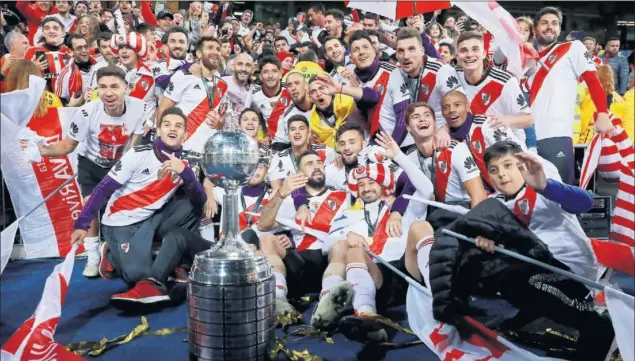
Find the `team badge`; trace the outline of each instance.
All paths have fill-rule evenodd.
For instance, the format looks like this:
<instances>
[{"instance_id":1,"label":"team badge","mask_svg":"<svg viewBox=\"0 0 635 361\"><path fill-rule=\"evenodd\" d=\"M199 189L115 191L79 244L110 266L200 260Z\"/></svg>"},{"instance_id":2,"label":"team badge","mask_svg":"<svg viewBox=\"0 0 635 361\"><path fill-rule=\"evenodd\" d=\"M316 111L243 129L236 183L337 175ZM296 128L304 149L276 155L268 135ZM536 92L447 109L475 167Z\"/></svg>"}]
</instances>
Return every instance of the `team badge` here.
<instances>
[{"instance_id":1,"label":"team badge","mask_svg":"<svg viewBox=\"0 0 635 361\"><path fill-rule=\"evenodd\" d=\"M145 81L141 81L141 85L144 90L147 91L149 88L149 84L148 82L144 80Z\"/></svg>"},{"instance_id":2,"label":"team badge","mask_svg":"<svg viewBox=\"0 0 635 361\"><path fill-rule=\"evenodd\" d=\"M553 63L556 58L556 56L557 55L553 54L549 56L547 60L548 60L549 63Z\"/></svg>"},{"instance_id":3,"label":"team badge","mask_svg":"<svg viewBox=\"0 0 635 361\"><path fill-rule=\"evenodd\" d=\"M286 97L282 97L279 99L281 104L285 107L287 106L287 99Z\"/></svg>"},{"instance_id":4,"label":"team badge","mask_svg":"<svg viewBox=\"0 0 635 361\"><path fill-rule=\"evenodd\" d=\"M172 183L177 183L179 179L180 175L175 172L170 172L171 174L171 179Z\"/></svg>"},{"instance_id":5,"label":"team badge","mask_svg":"<svg viewBox=\"0 0 635 361\"><path fill-rule=\"evenodd\" d=\"M328 207L332 210L335 211L337 207L337 203L336 205L335 201L329 199L327 202Z\"/></svg>"},{"instance_id":6,"label":"team badge","mask_svg":"<svg viewBox=\"0 0 635 361\"><path fill-rule=\"evenodd\" d=\"M529 214L529 200L527 198L521 199L518 204L519 206L520 211L526 216L530 215Z\"/></svg>"},{"instance_id":7,"label":"team badge","mask_svg":"<svg viewBox=\"0 0 635 361\"><path fill-rule=\"evenodd\" d=\"M364 173L365 169L366 168L362 165L360 165L356 168L355 172L360 175Z\"/></svg>"},{"instance_id":8,"label":"team badge","mask_svg":"<svg viewBox=\"0 0 635 361\"><path fill-rule=\"evenodd\" d=\"M486 107L488 105L491 99L490 95L486 93L483 93L481 96L483 103Z\"/></svg>"},{"instance_id":9,"label":"team badge","mask_svg":"<svg viewBox=\"0 0 635 361\"><path fill-rule=\"evenodd\" d=\"M421 89L423 92L423 94L427 95L429 90L429 88L427 84L423 84L422 86L421 84Z\"/></svg>"},{"instance_id":10,"label":"team badge","mask_svg":"<svg viewBox=\"0 0 635 361\"><path fill-rule=\"evenodd\" d=\"M377 91L381 94L383 94L384 90L384 86L381 84L380 83L377 87Z\"/></svg>"},{"instance_id":11,"label":"team badge","mask_svg":"<svg viewBox=\"0 0 635 361\"><path fill-rule=\"evenodd\" d=\"M473 141L472 144L474 148L478 153L482 153L482 149L481 144L479 141Z\"/></svg>"},{"instance_id":12,"label":"team badge","mask_svg":"<svg viewBox=\"0 0 635 361\"><path fill-rule=\"evenodd\" d=\"M125 242L121 244L121 248L123 253L128 253L129 249L129 242Z\"/></svg>"},{"instance_id":13,"label":"team badge","mask_svg":"<svg viewBox=\"0 0 635 361\"><path fill-rule=\"evenodd\" d=\"M447 163L445 161L441 161L438 163L439 167L443 173L447 173Z\"/></svg>"}]
</instances>

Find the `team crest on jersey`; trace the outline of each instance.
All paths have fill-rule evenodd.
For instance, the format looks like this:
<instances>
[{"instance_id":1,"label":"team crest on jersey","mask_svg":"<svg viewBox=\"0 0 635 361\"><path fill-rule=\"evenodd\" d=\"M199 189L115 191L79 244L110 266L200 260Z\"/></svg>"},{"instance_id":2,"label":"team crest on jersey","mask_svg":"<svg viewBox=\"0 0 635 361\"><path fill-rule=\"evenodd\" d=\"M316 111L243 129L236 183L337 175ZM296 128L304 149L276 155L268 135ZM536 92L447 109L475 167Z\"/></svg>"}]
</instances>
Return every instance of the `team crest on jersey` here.
<instances>
[{"instance_id":1,"label":"team crest on jersey","mask_svg":"<svg viewBox=\"0 0 635 361\"><path fill-rule=\"evenodd\" d=\"M441 161L437 164L439 164L439 167L443 173L447 173L448 168L447 167L447 163L445 161Z\"/></svg>"},{"instance_id":2,"label":"team crest on jersey","mask_svg":"<svg viewBox=\"0 0 635 361\"><path fill-rule=\"evenodd\" d=\"M286 107L288 102L287 103L287 98L283 97L279 97L281 98L279 99L281 104L285 107ZM273 102L272 105L272 107L275 107L275 102Z\"/></svg>"},{"instance_id":3,"label":"team crest on jersey","mask_svg":"<svg viewBox=\"0 0 635 361\"><path fill-rule=\"evenodd\" d=\"M556 54L552 54L547 58L549 59L547 59L549 63L553 63L553 62L556 58L557 57Z\"/></svg>"},{"instance_id":4,"label":"team crest on jersey","mask_svg":"<svg viewBox=\"0 0 635 361\"><path fill-rule=\"evenodd\" d=\"M377 87L377 91L381 94L383 94L384 90L384 86L381 84L380 83Z\"/></svg>"},{"instance_id":5,"label":"team crest on jersey","mask_svg":"<svg viewBox=\"0 0 635 361\"><path fill-rule=\"evenodd\" d=\"M327 202L328 207L333 211L335 211L337 207L337 205L334 200L329 199Z\"/></svg>"},{"instance_id":6,"label":"team crest on jersey","mask_svg":"<svg viewBox=\"0 0 635 361\"><path fill-rule=\"evenodd\" d=\"M129 242L125 242L121 244L121 248L123 253L128 253L129 249Z\"/></svg>"},{"instance_id":7,"label":"team crest on jersey","mask_svg":"<svg viewBox=\"0 0 635 361\"><path fill-rule=\"evenodd\" d=\"M144 90L147 91L149 89L149 85L148 81L144 81L146 80L142 81L141 80L141 85Z\"/></svg>"},{"instance_id":8,"label":"team crest on jersey","mask_svg":"<svg viewBox=\"0 0 635 361\"><path fill-rule=\"evenodd\" d=\"M428 94L429 88L427 84L423 84L422 86L421 84L421 89L423 92L423 94Z\"/></svg>"},{"instance_id":9,"label":"team crest on jersey","mask_svg":"<svg viewBox=\"0 0 635 361\"><path fill-rule=\"evenodd\" d=\"M529 215L529 200L526 198L523 199L518 202L519 207L520 211L526 216Z\"/></svg>"},{"instance_id":10,"label":"team crest on jersey","mask_svg":"<svg viewBox=\"0 0 635 361\"><path fill-rule=\"evenodd\" d=\"M491 99L490 95L486 93L483 93L481 96L483 103L486 107L488 105Z\"/></svg>"},{"instance_id":11,"label":"team crest on jersey","mask_svg":"<svg viewBox=\"0 0 635 361\"><path fill-rule=\"evenodd\" d=\"M473 141L472 144L474 148L478 153L482 153L482 149L481 144L479 141Z\"/></svg>"}]
</instances>

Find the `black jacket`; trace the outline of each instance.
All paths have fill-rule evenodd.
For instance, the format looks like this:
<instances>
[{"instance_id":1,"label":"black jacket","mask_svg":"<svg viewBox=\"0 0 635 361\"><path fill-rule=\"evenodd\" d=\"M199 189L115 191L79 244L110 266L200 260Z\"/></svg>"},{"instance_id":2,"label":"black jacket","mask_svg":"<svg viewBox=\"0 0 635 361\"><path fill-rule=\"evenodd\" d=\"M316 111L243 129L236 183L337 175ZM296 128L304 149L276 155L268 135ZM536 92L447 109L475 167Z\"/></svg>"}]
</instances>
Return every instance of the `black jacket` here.
<instances>
[{"instance_id":1,"label":"black jacket","mask_svg":"<svg viewBox=\"0 0 635 361\"><path fill-rule=\"evenodd\" d=\"M478 294L487 295L492 288L488 281L508 267L523 262L499 253L491 254L477 248L473 244L442 233L441 229L445 228L472 238L482 236L493 241L507 249L549 264L560 267L561 263L555 260L545 244L532 232L518 221L512 212L497 199L487 199L462 217L435 232L435 242L432 247L429 260L430 274L430 286L433 296L433 312L435 319L443 322L454 323L456 316L473 314L468 305L468 296Z\"/></svg>"}]
</instances>

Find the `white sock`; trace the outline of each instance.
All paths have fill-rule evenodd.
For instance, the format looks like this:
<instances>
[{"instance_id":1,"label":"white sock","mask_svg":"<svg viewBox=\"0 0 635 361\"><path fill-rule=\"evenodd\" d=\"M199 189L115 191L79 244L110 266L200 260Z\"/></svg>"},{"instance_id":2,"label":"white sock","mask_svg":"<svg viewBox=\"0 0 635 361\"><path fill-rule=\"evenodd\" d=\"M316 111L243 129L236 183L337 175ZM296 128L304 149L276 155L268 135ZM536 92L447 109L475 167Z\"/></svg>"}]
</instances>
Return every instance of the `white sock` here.
<instances>
[{"instance_id":1,"label":"white sock","mask_svg":"<svg viewBox=\"0 0 635 361\"><path fill-rule=\"evenodd\" d=\"M430 288L429 281L429 257L432 246L435 240L433 235L429 235L424 237L416 243L417 257L417 262L420 272L424 279L425 285L426 287Z\"/></svg>"},{"instance_id":2,"label":"white sock","mask_svg":"<svg viewBox=\"0 0 635 361\"><path fill-rule=\"evenodd\" d=\"M338 275L330 275L328 276L323 278L322 281L322 289L320 294L320 298L325 295L328 294L331 289L332 288L345 280L342 277Z\"/></svg>"},{"instance_id":3,"label":"white sock","mask_svg":"<svg viewBox=\"0 0 635 361\"><path fill-rule=\"evenodd\" d=\"M84 240L84 247L89 261L94 260L99 260L99 238L100 237L97 236L93 237L86 237Z\"/></svg>"},{"instance_id":4,"label":"white sock","mask_svg":"<svg viewBox=\"0 0 635 361\"><path fill-rule=\"evenodd\" d=\"M375 298L376 294L376 287L366 265L362 263L349 263L346 268L346 279L352 283L354 292L353 297L353 306L355 310L376 310L376 302Z\"/></svg>"},{"instance_id":5,"label":"white sock","mask_svg":"<svg viewBox=\"0 0 635 361\"><path fill-rule=\"evenodd\" d=\"M285 276L281 273L277 272L272 272L275 276L276 288L275 292L276 294L276 298L281 298L286 300L287 294L287 284Z\"/></svg>"}]
</instances>

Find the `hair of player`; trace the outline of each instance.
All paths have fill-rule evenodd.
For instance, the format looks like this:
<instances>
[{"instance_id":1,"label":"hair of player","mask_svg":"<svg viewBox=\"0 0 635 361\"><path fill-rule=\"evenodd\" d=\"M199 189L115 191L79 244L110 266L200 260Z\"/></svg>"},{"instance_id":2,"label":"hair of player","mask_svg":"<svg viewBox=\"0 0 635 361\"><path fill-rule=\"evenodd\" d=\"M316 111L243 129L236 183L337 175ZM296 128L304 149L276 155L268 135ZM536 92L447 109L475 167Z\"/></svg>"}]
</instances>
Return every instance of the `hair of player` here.
<instances>
[{"instance_id":1,"label":"hair of player","mask_svg":"<svg viewBox=\"0 0 635 361\"><path fill-rule=\"evenodd\" d=\"M184 113L179 107L175 106L165 110L161 115L161 116L157 125L157 127L160 127L164 119L167 115L175 115L181 117L184 121L185 128L187 128L187 117Z\"/></svg>"},{"instance_id":2,"label":"hair of player","mask_svg":"<svg viewBox=\"0 0 635 361\"><path fill-rule=\"evenodd\" d=\"M186 39L186 43L189 43L189 36L188 32L184 27L180 26L173 26L167 32L166 31L165 38L168 39L170 35L176 33L183 33Z\"/></svg>"},{"instance_id":3,"label":"hair of player","mask_svg":"<svg viewBox=\"0 0 635 361\"><path fill-rule=\"evenodd\" d=\"M289 129L290 125L294 122L300 122L304 123L308 128L310 126L309 123L309 122L305 116L300 114L296 114L296 115L291 116L287 122L287 129Z\"/></svg>"},{"instance_id":4,"label":"hair of player","mask_svg":"<svg viewBox=\"0 0 635 361\"><path fill-rule=\"evenodd\" d=\"M196 50L198 51L202 51L205 42L214 42L221 46L221 41L215 37L213 36L205 36L201 37L196 46Z\"/></svg>"},{"instance_id":5,"label":"hair of player","mask_svg":"<svg viewBox=\"0 0 635 361\"><path fill-rule=\"evenodd\" d=\"M86 39L83 35L76 33L72 33L68 35L65 40L65 44L69 49L73 50L72 43L73 40L79 40L81 39L86 41Z\"/></svg>"},{"instance_id":6,"label":"hair of player","mask_svg":"<svg viewBox=\"0 0 635 361\"><path fill-rule=\"evenodd\" d=\"M297 167L299 168L303 158L307 156L314 155L319 157L319 156L315 150L311 149L309 149L301 154L297 159Z\"/></svg>"},{"instance_id":7,"label":"hair of player","mask_svg":"<svg viewBox=\"0 0 635 361\"><path fill-rule=\"evenodd\" d=\"M346 122L340 126L336 132L336 141L338 141L341 136L346 132L350 131L354 131L358 133L361 137L363 140L365 137L365 133L362 127L358 124L351 122Z\"/></svg>"},{"instance_id":8,"label":"hair of player","mask_svg":"<svg viewBox=\"0 0 635 361\"><path fill-rule=\"evenodd\" d=\"M411 116L413 115L416 110L417 109L423 107L427 109L431 112L433 117L436 121L434 109L427 103L425 102L417 102L409 104L406 110L405 115L406 124L409 125Z\"/></svg>"},{"instance_id":9,"label":"hair of player","mask_svg":"<svg viewBox=\"0 0 635 361\"><path fill-rule=\"evenodd\" d=\"M355 30L351 35L348 42L349 44L349 48L352 48L352 45L355 41L366 40L372 45L372 42L368 33L366 30Z\"/></svg>"},{"instance_id":10,"label":"hair of player","mask_svg":"<svg viewBox=\"0 0 635 361\"><path fill-rule=\"evenodd\" d=\"M285 44L286 42L288 46L289 44L289 43L287 39L283 36L279 36L274 39L274 45L279 41L283 40L284 42L285 40Z\"/></svg>"},{"instance_id":11,"label":"hair of player","mask_svg":"<svg viewBox=\"0 0 635 361\"><path fill-rule=\"evenodd\" d=\"M620 42L620 38L619 37L611 36L613 37L609 37L606 43L607 44L612 41L616 41Z\"/></svg>"},{"instance_id":12,"label":"hair of player","mask_svg":"<svg viewBox=\"0 0 635 361\"><path fill-rule=\"evenodd\" d=\"M489 166L490 162L510 154L513 155L517 153L523 152L521 146L514 142L510 140L503 140L495 143L487 148L484 154L483 158L486 166Z\"/></svg>"},{"instance_id":13,"label":"hair of player","mask_svg":"<svg viewBox=\"0 0 635 361\"><path fill-rule=\"evenodd\" d=\"M345 18L344 13L341 11L337 9L330 9L326 11L325 16L331 16L336 20L342 22L344 22Z\"/></svg>"},{"instance_id":14,"label":"hair of player","mask_svg":"<svg viewBox=\"0 0 635 361\"><path fill-rule=\"evenodd\" d=\"M443 47L447 47L451 55L454 55L456 51L456 50L452 44L448 42L440 42L438 46L439 48Z\"/></svg>"},{"instance_id":15,"label":"hair of player","mask_svg":"<svg viewBox=\"0 0 635 361\"><path fill-rule=\"evenodd\" d=\"M304 61L315 62L313 63L318 63L319 59L317 55L314 51L309 49L298 56L298 62Z\"/></svg>"},{"instance_id":16,"label":"hair of player","mask_svg":"<svg viewBox=\"0 0 635 361\"><path fill-rule=\"evenodd\" d=\"M41 22L40 26L43 30L46 24L52 21L58 23L56 24L60 25L62 32L65 32L65 27L63 23L57 17L51 16L45 16Z\"/></svg>"},{"instance_id":17,"label":"hair of player","mask_svg":"<svg viewBox=\"0 0 635 361\"><path fill-rule=\"evenodd\" d=\"M461 43L465 41L474 39L479 41L482 42L484 41L482 34L480 32L472 31L468 31L459 35L459 36L456 41L457 48L459 47Z\"/></svg>"},{"instance_id":18,"label":"hair of player","mask_svg":"<svg viewBox=\"0 0 635 361\"><path fill-rule=\"evenodd\" d=\"M314 13L320 13L324 14L325 12L325 8L323 4L321 3L314 3L310 6L309 10L313 10Z\"/></svg>"},{"instance_id":19,"label":"hair of player","mask_svg":"<svg viewBox=\"0 0 635 361\"><path fill-rule=\"evenodd\" d=\"M107 41L109 45L112 38L113 34L109 31L102 31L97 38L97 46L99 46L99 43L103 41Z\"/></svg>"},{"instance_id":20,"label":"hair of player","mask_svg":"<svg viewBox=\"0 0 635 361\"><path fill-rule=\"evenodd\" d=\"M562 25L563 20L563 16L561 11L558 8L554 7L544 7L537 12L534 17L534 24L538 24L542 18L544 16L549 14L554 15L558 18L559 24Z\"/></svg>"},{"instance_id":21,"label":"hair of player","mask_svg":"<svg viewBox=\"0 0 635 361\"><path fill-rule=\"evenodd\" d=\"M366 12L363 17L363 19L367 19L372 20L378 25L380 20L378 15L370 12Z\"/></svg>"},{"instance_id":22,"label":"hair of player","mask_svg":"<svg viewBox=\"0 0 635 361\"><path fill-rule=\"evenodd\" d=\"M333 40L337 40L340 44L340 45L344 47L346 46L343 40L340 38L332 36L331 37L330 35L326 37L323 42L324 46L326 46L326 43Z\"/></svg>"},{"instance_id":23,"label":"hair of player","mask_svg":"<svg viewBox=\"0 0 635 361\"><path fill-rule=\"evenodd\" d=\"M282 70L281 62L274 56L265 56L260 59L260 60L258 64L259 70L261 73L264 67L264 66L268 64L272 64L276 66L278 70Z\"/></svg>"},{"instance_id":24,"label":"hair of player","mask_svg":"<svg viewBox=\"0 0 635 361\"><path fill-rule=\"evenodd\" d=\"M413 28L401 28L397 33L397 41L415 38L420 45L421 46L423 46L421 38L421 36L417 30Z\"/></svg>"},{"instance_id":25,"label":"hair of player","mask_svg":"<svg viewBox=\"0 0 635 361\"><path fill-rule=\"evenodd\" d=\"M98 83L101 78L111 76L119 78L122 82L126 83L125 76L125 72L120 68L114 65L109 65L99 69L96 76Z\"/></svg>"},{"instance_id":26,"label":"hair of player","mask_svg":"<svg viewBox=\"0 0 635 361\"><path fill-rule=\"evenodd\" d=\"M153 32L155 29L156 28L152 25L148 23L142 22L136 26L134 31L140 34L145 34L148 32Z\"/></svg>"},{"instance_id":27,"label":"hair of player","mask_svg":"<svg viewBox=\"0 0 635 361\"><path fill-rule=\"evenodd\" d=\"M259 124L262 131L266 133L267 131L267 125L263 115L259 108L255 107L256 106L253 106L246 108L240 113L239 120L239 125L244 114L251 112L255 113L257 115Z\"/></svg>"}]
</instances>

